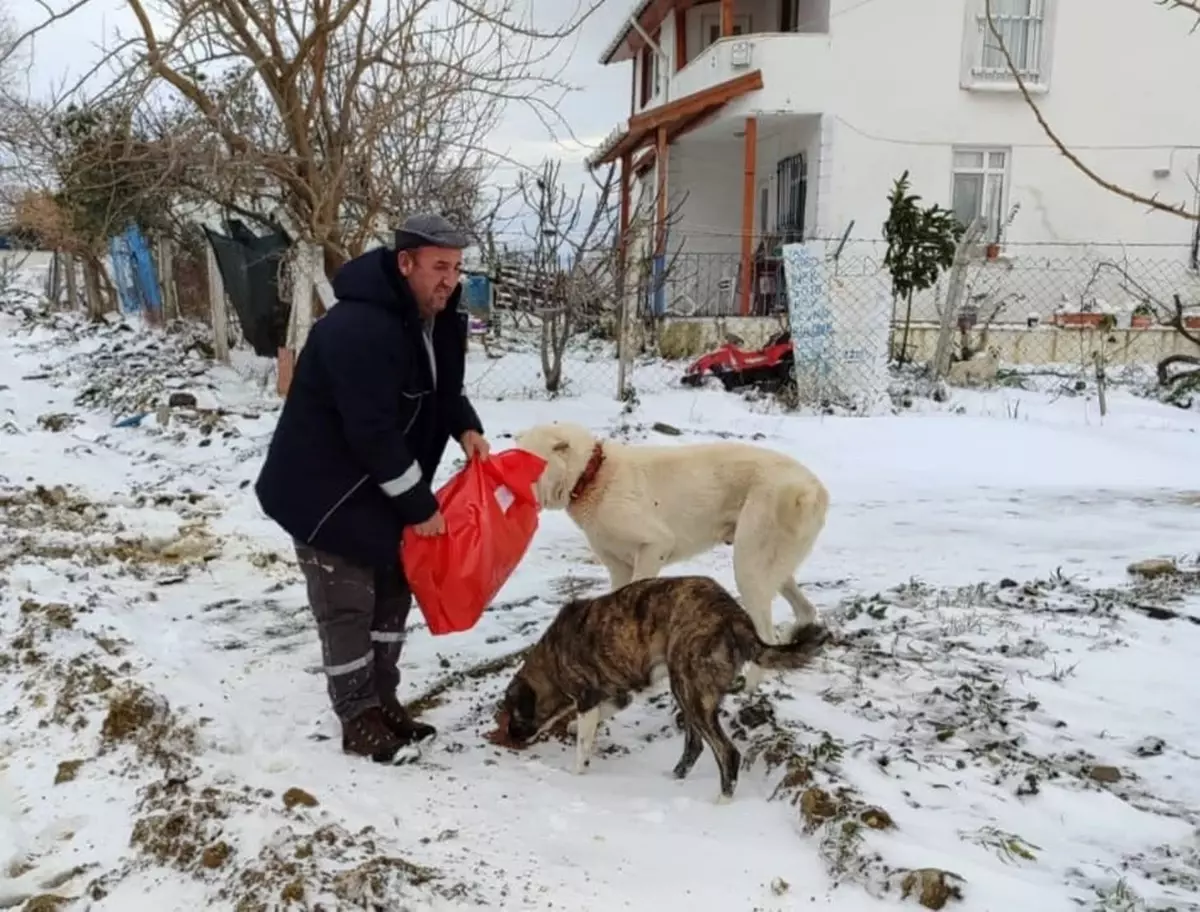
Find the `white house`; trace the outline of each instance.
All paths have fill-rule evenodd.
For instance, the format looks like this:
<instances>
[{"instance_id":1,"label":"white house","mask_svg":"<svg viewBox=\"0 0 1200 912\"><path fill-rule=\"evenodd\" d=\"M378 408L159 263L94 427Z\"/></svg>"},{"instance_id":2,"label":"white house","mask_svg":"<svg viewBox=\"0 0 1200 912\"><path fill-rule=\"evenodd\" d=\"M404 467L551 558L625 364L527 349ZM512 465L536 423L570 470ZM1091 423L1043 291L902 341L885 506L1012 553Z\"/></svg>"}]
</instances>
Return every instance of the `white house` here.
<instances>
[{"instance_id":1,"label":"white house","mask_svg":"<svg viewBox=\"0 0 1200 912\"><path fill-rule=\"evenodd\" d=\"M914 193L952 208L964 222L979 214L988 219L989 239L1010 255L1051 245L1163 245L1155 256L1179 258L1181 270L1195 269L1194 224L1126 201L1095 186L1055 149L1022 96L988 28L982 0L640 0L600 58L604 65L627 63L631 71L630 116L592 157L592 167L620 161L636 196L639 187L664 224L643 238L659 252L723 254L735 262L734 312L751 313L763 259L780 241L817 238L881 239L891 183L907 168ZM1186 87L1200 83L1200 36L1189 34L1194 17L1147 0L991 0L993 16L1030 92L1055 132L1102 177L1145 196L1195 209L1200 142L1200 111ZM1019 202L1018 216L1005 227L1005 216Z\"/></svg>"}]
</instances>

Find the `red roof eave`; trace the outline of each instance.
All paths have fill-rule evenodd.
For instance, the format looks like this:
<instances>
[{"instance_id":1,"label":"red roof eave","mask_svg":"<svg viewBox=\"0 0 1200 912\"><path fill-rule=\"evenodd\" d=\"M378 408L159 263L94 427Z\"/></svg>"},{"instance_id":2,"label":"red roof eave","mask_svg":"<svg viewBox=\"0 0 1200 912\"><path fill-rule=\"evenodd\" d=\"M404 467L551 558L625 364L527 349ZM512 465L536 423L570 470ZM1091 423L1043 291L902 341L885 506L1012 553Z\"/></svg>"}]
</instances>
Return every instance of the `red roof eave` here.
<instances>
[{"instance_id":1,"label":"red roof eave","mask_svg":"<svg viewBox=\"0 0 1200 912\"><path fill-rule=\"evenodd\" d=\"M666 128L669 140L673 140L698 126L726 104L749 93L763 88L762 70L755 70L750 72L637 114L630 118L627 127L614 131L588 160L587 164L591 168L615 162L625 155L637 152L661 128Z\"/></svg>"}]
</instances>

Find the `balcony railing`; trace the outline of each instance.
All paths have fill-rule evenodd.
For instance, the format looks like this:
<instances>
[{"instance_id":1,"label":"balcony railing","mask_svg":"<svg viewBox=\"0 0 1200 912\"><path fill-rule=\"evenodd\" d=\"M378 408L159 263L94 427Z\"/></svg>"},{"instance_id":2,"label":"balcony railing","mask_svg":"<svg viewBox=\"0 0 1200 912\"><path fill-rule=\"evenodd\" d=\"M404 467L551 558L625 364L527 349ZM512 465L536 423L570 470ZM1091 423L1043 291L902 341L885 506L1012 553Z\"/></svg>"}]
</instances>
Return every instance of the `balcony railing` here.
<instances>
[{"instance_id":1,"label":"balcony railing","mask_svg":"<svg viewBox=\"0 0 1200 912\"><path fill-rule=\"evenodd\" d=\"M647 268L633 279L638 289L638 312L641 316L696 317L741 316L741 256L737 253L680 253L667 257L663 277L656 279L651 268ZM764 316L785 312L787 307L781 259L759 255L751 261L750 316Z\"/></svg>"},{"instance_id":2,"label":"balcony railing","mask_svg":"<svg viewBox=\"0 0 1200 912\"><path fill-rule=\"evenodd\" d=\"M757 69L763 72L764 84L762 89L730 104L730 109L743 114L758 110L801 113L820 113L827 109L831 80L830 36L822 33L756 33L720 39L706 48L671 78L670 98L677 99Z\"/></svg>"}]
</instances>

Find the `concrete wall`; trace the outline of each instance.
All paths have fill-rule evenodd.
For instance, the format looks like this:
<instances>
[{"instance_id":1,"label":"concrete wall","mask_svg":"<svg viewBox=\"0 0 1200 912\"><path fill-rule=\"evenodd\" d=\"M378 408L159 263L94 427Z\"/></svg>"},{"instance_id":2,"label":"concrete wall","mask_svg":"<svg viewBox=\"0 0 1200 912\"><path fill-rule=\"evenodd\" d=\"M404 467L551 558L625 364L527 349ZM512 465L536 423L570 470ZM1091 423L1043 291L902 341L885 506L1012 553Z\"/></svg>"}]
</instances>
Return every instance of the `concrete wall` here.
<instances>
[{"instance_id":1,"label":"concrete wall","mask_svg":"<svg viewBox=\"0 0 1200 912\"><path fill-rule=\"evenodd\" d=\"M1193 346L1174 330L1158 328L1142 329L1118 329L1102 335L1097 331L1046 327L991 327L987 344L997 349L1003 366L1043 366L1055 364L1079 365L1090 362L1091 354L1104 340L1109 364L1152 366L1167 355L1179 353L1200 356L1200 348ZM723 344L727 332L742 337L745 348L758 348L784 327L780 320L765 318L729 317L722 320L673 318L665 321L659 331L660 349L664 357L672 359L694 358ZM932 360L938 333L938 325L926 322L910 326L909 348L917 361Z\"/></svg>"}]
</instances>

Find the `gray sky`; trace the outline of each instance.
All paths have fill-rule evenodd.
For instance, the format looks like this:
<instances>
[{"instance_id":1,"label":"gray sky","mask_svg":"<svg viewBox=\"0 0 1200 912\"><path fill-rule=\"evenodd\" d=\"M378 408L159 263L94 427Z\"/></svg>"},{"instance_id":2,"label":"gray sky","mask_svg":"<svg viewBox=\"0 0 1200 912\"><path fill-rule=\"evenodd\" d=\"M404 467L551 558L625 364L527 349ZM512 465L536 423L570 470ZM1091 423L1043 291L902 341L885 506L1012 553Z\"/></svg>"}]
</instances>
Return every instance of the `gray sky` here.
<instances>
[{"instance_id":1,"label":"gray sky","mask_svg":"<svg viewBox=\"0 0 1200 912\"><path fill-rule=\"evenodd\" d=\"M596 58L631 10L632 0L607 0L560 52L556 65L563 65L562 79L578 88L555 106L579 142L573 141L566 134L553 138L533 113L519 105L511 107L499 131L487 144L497 154L535 167L546 156L563 160L562 177L577 187L588 179L582 161L590 149L628 116L629 63L601 67ZM133 35L137 25L123 0L92 0L83 8L37 35L28 55L27 85L33 94L44 95L78 81L103 58L104 48L116 46L118 34ZM10 11L21 31L45 19L45 13L33 0L0 0ZM543 9L557 21L565 16L569 0L529 0L540 22ZM512 166L502 166L496 178L503 183L512 183L518 171ZM47 0L53 8L64 9L68 0Z\"/></svg>"}]
</instances>

